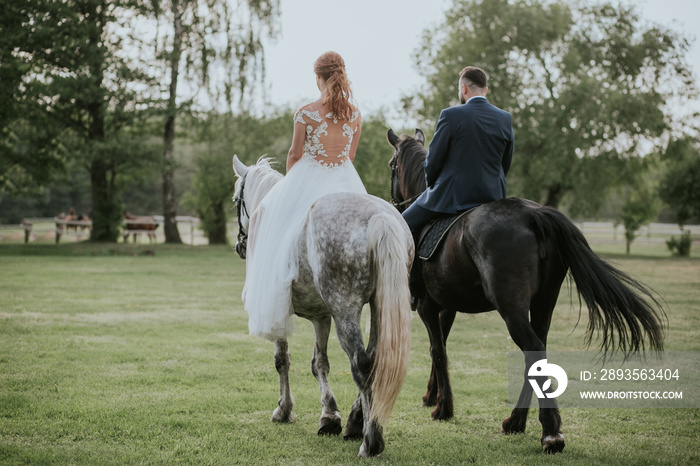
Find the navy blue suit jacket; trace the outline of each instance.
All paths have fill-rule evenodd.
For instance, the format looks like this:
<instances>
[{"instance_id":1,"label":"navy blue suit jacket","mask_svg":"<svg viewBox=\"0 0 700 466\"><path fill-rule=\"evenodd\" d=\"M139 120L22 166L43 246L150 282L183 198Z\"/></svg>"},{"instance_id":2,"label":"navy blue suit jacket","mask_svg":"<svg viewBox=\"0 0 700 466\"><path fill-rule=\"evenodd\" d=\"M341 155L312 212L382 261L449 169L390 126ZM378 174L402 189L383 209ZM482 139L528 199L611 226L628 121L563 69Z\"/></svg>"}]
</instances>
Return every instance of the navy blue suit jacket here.
<instances>
[{"instance_id":1,"label":"navy blue suit jacket","mask_svg":"<svg viewBox=\"0 0 700 466\"><path fill-rule=\"evenodd\" d=\"M514 139L511 114L492 105L484 98L472 98L468 103L445 109L441 113L424 165L427 185L427 189L415 202L420 206L430 211L444 213L457 213L485 203L506 197L506 187L505 176L508 172L512 161Z\"/></svg>"}]
</instances>

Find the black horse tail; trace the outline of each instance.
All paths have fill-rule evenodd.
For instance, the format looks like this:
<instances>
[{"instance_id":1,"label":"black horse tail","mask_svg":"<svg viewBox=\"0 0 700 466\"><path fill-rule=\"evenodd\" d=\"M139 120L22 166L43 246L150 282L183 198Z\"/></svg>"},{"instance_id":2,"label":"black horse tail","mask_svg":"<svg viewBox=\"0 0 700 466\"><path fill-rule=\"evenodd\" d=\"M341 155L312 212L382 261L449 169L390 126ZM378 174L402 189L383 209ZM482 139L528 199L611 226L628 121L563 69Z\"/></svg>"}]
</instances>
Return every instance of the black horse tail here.
<instances>
[{"instance_id":1,"label":"black horse tail","mask_svg":"<svg viewBox=\"0 0 700 466\"><path fill-rule=\"evenodd\" d=\"M580 304L582 297L589 309L589 320L586 336L586 346L590 345L594 333L603 333L600 348L605 352L619 350L628 354L645 349L645 336L649 343L651 350L663 351L665 312L655 297L652 290L626 273L618 269L594 253L582 233L565 215L553 208L542 207L534 210L534 220L545 245L549 242L554 251L558 254L565 267L568 267L576 285Z\"/></svg>"}]
</instances>

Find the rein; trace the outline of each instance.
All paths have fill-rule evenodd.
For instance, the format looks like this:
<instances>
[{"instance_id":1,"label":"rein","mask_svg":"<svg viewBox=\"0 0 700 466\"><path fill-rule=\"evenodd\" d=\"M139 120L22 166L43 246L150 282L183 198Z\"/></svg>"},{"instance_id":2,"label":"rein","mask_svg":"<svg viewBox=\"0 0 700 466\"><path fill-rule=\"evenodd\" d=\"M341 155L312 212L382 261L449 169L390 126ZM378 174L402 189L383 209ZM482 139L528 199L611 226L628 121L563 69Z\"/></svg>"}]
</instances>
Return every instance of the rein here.
<instances>
[{"instance_id":1,"label":"rein","mask_svg":"<svg viewBox=\"0 0 700 466\"><path fill-rule=\"evenodd\" d=\"M400 209L403 207L409 205L415 201L422 193L422 192L415 195L408 199L402 201L398 201L395 197L395 184L398 177L398 154L390 164L391 172L392 170L390 192L391 204L395 207L401 212L406 209Z\"/></svg>"},{"instance_id":2,"label":"rein","mask_svg":"<svg viewBox=\"0 0 700 466\"><path fill-rule=\"evenodd\" d=\"M422 193L420 193L408 199L401 202L398 202L392 197L391 203L396 207L401 207L405 205L409 204L415 201Z\"/></svg>"}]
</instances>

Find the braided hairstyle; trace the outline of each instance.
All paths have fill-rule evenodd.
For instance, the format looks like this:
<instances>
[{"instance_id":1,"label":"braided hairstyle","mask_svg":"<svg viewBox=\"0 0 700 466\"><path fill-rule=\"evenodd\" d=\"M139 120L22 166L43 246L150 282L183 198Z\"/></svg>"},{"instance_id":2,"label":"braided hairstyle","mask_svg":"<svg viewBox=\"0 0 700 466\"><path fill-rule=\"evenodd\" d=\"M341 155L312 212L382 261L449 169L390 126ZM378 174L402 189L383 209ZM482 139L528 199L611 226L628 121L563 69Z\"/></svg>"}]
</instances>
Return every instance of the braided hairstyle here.
<instances>
[{"instance_id":1,"label":"braided hairstyle","mask_svg":"<svg viewBox=\"0 0 700 466\"><path fill-rule=\"evenodd\" d=\"M345 64L343 59L337 52L329 51L320 56L315 62L313 71L327 82L327 92L323 100L323 105L329 105L334 118L350 120L354 108L351 103L352 95L350 84L345 69Z\"/></svg>"}]
</instances>

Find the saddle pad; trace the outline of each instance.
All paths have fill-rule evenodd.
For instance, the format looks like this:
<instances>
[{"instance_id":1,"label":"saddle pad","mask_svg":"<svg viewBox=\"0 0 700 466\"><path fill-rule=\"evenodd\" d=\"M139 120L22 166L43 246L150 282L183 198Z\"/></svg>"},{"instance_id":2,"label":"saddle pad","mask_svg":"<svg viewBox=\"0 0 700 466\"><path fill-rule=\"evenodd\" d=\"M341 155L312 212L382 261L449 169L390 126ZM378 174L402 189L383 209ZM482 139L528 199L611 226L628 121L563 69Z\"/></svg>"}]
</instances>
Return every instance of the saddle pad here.
<instances>
[{"instance_id":1,"label":"saddle pad","mask_svg":"<svg viewBox=\"0 0 700 466\"><path fill-rule=\"evenodd\" d=\"M456 214L446 216L430 222L422 229L419 242L418 253L419 258L423 260L428 260L430 259L440 243L442 239L453 224L472 209Z\"/></svg>"}]
</instances>

